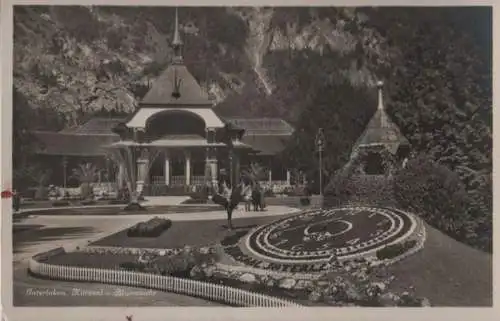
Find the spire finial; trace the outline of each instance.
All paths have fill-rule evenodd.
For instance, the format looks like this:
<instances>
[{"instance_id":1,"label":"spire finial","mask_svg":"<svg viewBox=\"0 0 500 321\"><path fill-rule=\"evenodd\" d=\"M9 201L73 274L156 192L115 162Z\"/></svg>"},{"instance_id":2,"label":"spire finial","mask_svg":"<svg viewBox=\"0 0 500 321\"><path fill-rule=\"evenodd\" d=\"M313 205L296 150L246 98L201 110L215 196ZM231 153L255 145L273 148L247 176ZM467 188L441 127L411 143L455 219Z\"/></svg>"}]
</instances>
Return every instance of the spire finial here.
<instances>
[{"instance_id":1,"label":"spire finial","mask_svg":"<svg viewBox=\"0 0 500 321\"><path fill-rule=\"evenodd\" d=\"M383 81L379 81L377 82L378 92L378 108L379 110L383 110L384 109L383 100L383 90L382 92L383 86Z\"/></svg>"},{"instance_id":2,"label":"spire finial","mask_svg":"<svg viewBox=\"0 0 500 321\"><path fill-rule=\"evenodd\" d=\"M182 57L182 45L183 45L182 41L180 37L179 28L178 13L178 9L176 6L175 13L175 26L174 35L173 39L172 44L174 51L174 55L173 62L176 63L182 63L183 58Z\"/></svg>"}]
</instances>

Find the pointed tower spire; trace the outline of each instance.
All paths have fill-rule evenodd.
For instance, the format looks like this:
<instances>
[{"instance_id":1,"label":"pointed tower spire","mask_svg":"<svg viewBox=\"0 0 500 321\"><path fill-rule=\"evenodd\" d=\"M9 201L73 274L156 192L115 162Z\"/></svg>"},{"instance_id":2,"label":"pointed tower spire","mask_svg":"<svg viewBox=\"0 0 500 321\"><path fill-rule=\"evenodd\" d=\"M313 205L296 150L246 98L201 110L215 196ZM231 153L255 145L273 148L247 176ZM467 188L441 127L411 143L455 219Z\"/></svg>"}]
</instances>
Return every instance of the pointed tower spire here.
<instances>
[{"instance_id":1,"label":"pointed tower spire","mask_svg":"<svg viewBox=\"0 0 500 321\"><path fill-rule=\"evenodd\" d=\"M383 83L382 81L378 81L377 83L378 91L378 110L382 110L384 109L383 100L383 93L382 89L383 87Z\"/></svg>"},{"instance_id":2,"label":"pointed tower spire","mask_svg":"<svg viewBox=\"0 0 500 321\"><path fill-rule=\"evenodd\" d=\"M382 127L386 127L387 125L387 116L384 109L383 94L383 81L379 81L377 82L378 92L378 108L377 108L380 115L379 114L380 120L380 124Z\"/></svg>"},{"instance_id":3,"label":"pointed tower spire","mask_svg":"<svg viewBox=\"0 0 500 321\"><path fill-rule=\"evenodd\" d=\"M179 28L178 13L178 9L176 6L175 13L175 29L172 44L174 51L173 64L182 64L183 62L182 51L183 43L180 37Z\"/></svg>"}]
</instances>

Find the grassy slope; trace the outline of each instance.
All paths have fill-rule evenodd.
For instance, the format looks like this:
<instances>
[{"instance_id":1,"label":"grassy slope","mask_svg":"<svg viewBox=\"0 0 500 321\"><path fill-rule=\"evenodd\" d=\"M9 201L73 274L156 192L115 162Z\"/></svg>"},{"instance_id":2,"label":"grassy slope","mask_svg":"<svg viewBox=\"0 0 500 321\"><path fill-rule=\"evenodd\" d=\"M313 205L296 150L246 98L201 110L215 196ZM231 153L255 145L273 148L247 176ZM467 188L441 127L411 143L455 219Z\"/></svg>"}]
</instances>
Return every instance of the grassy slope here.
<instances>
[{"instance_id":1,"label":"grassy slope","mask_svg":"<svg viewBox=\"0 0 500 321\"><path fill-rule=\"evenodd\" d=\"M492 256L461 243L447 236L441 232L427 225L427 239L423 250L404 260L389 267L389 271L396 276L393 286L397 289L404 290L413 285L417 294L427 297L433 305L440 306L492 306Z\"/></svg>"}]
</instances>

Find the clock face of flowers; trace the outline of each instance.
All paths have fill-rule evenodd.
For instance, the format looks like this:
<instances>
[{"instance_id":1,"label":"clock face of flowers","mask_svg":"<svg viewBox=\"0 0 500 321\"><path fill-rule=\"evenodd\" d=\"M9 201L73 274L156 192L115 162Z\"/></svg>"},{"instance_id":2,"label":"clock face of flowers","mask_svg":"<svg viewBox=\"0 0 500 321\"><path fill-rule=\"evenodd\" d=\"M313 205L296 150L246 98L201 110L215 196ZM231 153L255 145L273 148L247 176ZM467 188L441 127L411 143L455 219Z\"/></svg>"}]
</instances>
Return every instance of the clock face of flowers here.
<instances>
[{"instance_id":1,"label":"clock face of flowers","mask_svg":"<svg viewBox=\"0 0 500 321\"><path fill-rule=\"evenodd\" d=\"M259 228L250 234L246 243L249 250L255 255L262 259L266 259L272 262L293 263L319 262L329 260L333 255L339 259L368 255L389 244L400 242L409 236L415 230L416 222L410 215L400 211L380 208L358 207L348 207L328 210L316 210L305 212L295 216L283 219Z\"/></svg>"}]
</instances>

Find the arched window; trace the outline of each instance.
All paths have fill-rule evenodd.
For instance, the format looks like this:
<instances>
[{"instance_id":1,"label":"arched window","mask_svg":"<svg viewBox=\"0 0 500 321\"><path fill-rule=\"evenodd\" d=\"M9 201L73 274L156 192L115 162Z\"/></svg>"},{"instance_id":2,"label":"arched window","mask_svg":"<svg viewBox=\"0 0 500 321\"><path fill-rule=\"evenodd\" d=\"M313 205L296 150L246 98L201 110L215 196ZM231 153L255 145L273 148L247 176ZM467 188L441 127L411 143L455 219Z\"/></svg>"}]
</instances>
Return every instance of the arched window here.
<instances>
[{"instance_id":1,"label":"arched window","mask_svg":"<svg viewBox=\"0 0 500 321\"><path fill-rule=\"evenodd\" d=\"M188 111L165 111L154 115L149 118L146 124L146 136L148 140L153 140L172 135L195 135L205 137L206 135L206 128L204 120L199 116Z\"/></svg>"}]
</instances>

